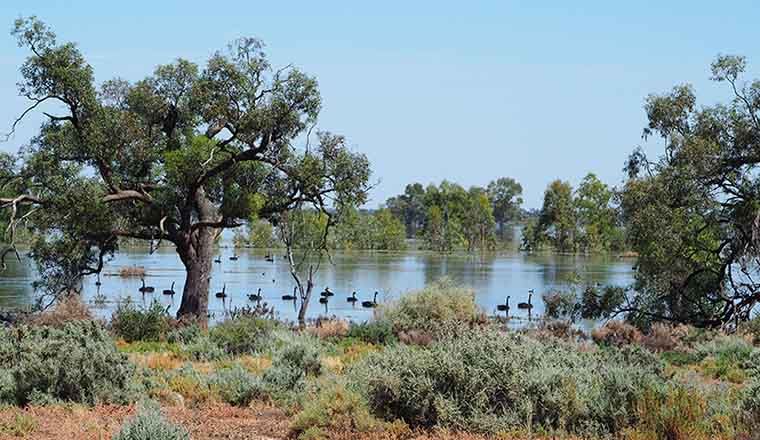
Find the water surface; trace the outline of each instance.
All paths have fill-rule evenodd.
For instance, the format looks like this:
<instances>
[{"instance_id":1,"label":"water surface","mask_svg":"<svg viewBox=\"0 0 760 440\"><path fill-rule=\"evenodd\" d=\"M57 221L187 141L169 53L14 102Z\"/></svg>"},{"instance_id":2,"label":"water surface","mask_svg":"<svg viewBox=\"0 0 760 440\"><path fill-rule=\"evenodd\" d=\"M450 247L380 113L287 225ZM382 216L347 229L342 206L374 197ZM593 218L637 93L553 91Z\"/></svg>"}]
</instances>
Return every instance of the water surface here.
<instances>
[{"instance_id":1,"label":"water surface","mask_svg":"<svg viewBox=\"0 0 760 440\"><path fill-rule=\"evenodd\" d=\"M507 295L511 296L512 313L519 318L528 316L516 307L517 302L528 300L529 290L535 290L533 316L541 315L544 308L539 295L546 290L564 285L577 274L588 282L619 285L629 284L632 279L632 260L605 255L595 256L545 254L525 254L517 252L478 254L459 253L446 255L424 252L332 252L332 262L323 261L315 278L316 293L327 287L336 294L326 308L314 299L308 316L335 315L362 322L372 317L372 311L345 301L355 290L360 300L371 300L374 292L379 291L378 303L389 301L445 276L474 289L477 303L488 313L495 313L496 305L503 304ZM139 304L148 304L155 299L166 305L171 313L175 313L180 301L184 278L184 269L173 249L163 248L150 256L143 248L122 250L108 264L101 278L101 286L96 286L96 277L87 277L83 287L84 298L92 304L98 294L108 300L96 309L99 316L108 317L118 301L130 298ZM283 294L292 293L294 284L281 250L274 251L275 262L266 262L266 250L240 249L220 249L221 264L213 264L209 309L218 320L229 309L250 304L247 295L261 289L266 303L273 305L280 319L295 320L296 312L293 303L283 302L280 298ZM0 307L15 307L32 303L34 296L31 284L35 275L31 260L23 257L21 262L8 260L8 269L0 275ZM140 266L145 268L147 285L155 287L155 293L142 295L138 290L141 284L139 278L123 278L117 275L124 266ZM162 290L169 289L173 281L177 293L174 298L161 294ZM220 291L225 284L228 297L225 301L214 297L214 292ZM228 260L234 253L238 255L238 261Z\"/></svg>"}]
</instances>

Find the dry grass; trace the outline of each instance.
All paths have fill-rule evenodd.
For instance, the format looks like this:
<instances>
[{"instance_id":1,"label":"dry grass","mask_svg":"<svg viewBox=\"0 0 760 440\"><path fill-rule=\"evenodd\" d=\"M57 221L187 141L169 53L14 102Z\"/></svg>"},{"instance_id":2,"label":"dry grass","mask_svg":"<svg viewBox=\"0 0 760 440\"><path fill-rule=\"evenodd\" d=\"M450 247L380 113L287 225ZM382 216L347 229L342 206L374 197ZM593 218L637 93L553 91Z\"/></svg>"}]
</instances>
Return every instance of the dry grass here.
<instances>
[{"instance_id":1,"label":"dry grass","mask_svg":"<svg viewBox=\"0 0 760 440\"><path fill-rule=\"evenodd\" d=\"M87 305L82 301L80 296L72 294L65 297L57 302L53 308L42 312L31 317L30 324L34 325L49 326L60 326L68 322L94 319Z\"/></svg>"},{"instance_id":2,"label":"dry grass","mask_svg":"<svg viewBox=\"0 0 760 440\"><path fill-rule=\"evenodd\" d=\"M308 327L307 332L314 336L324 339L345 337L349 331L349 324L347 321L338 319L318 319L313 327Z\"/></svg>"},{"instance_id":3,"label":"dry grass","mask_svg":"<svg viewBox=\"0 0 760 440\"><path fill-rule=\"evenodd\" d=\"M130 360L136 364L153 370L164 371L172 370L180 368L185 362L172 353L168 352L149 352L145 353L131 353L129 356Z\"/></svg>"},{"instance_id":4,"label":"dry grass","mask_svg":"<svg viewBox=\"0 0 760 440\"><path fill-rule=\"evenodd\" d=\"M593 340L597 343L618 346L636 344L640 343L643 337L640 331L635 327L622 321L609 321L603 326L593 330L592 335Z\"/></svg>"},{"instance_id":5,"label":"dry grass","mask_svg":"<svg viewBox=\"0 0 760 440\"><path fill-rule=\"evenodd\" d=\"M661 323L655 323L648 333L641 340L642 345L652 351L658 352L669 351L682 348L683 344L682 341L689 335L689 327L684 325L673 326Z\"/></svg>"},{"instance_id":6,"label":"dry grass","mask_svg":"<svg viewBox=\"0 0 760 440\"><path fill-rule=\"evenodd\" d=\"M428 346L434 341L434 337L428 332L420 330L409 330L407 331L401 331L398 336L399 340L404 343L409 345Z\"/></svg>"},{"instance_id":7,"label":"dry grass","mask_svg":"<svg viewBox=\"0 0 760 440\"><path fill-rule=\"evenodd\" d=\"M144 267L132 266L125 266L120 268L119 272L119 276L124 278L137 277L143 277L146 275L146 271Z\"/></svg>"}]
</instances>

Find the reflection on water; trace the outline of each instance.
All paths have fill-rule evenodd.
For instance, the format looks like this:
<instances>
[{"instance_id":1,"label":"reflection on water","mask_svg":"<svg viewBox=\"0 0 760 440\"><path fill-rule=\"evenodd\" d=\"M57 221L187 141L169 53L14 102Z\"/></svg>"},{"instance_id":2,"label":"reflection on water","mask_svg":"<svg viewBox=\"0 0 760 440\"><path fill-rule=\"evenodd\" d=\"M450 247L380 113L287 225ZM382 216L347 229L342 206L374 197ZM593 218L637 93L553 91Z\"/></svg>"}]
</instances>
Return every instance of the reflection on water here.
<instances>
[{"instance_id":1,"label":"reflection on water","mask_svg":"<svg viewBox=\"0 0 760 440\"><path fill-rule=\"evenodd\" d=\"M513 305L528 298L528 290L535 289L533 317L544 313L539 294L550 288L563 285L577 275L588 282L621 285L630 283L632 278L632 261L611 256L586 256L508 253L443 255L420 252L385 253L379 252L337 252L332 254L332 263L323 261L315 281L317 293L328 286L335 294L326 306L328 314L363 322L371 317L373 311L347 301L352 291L356 291L360 301L371 300L374 292L379 290L378 303L386 302L444 276L474 289L477 301L488 313L495 313L497 304L503 304L506 296L510 294L514 315L527 315ZM84 298L92 304L97 296L107 299L97 313L107 317L117 302L128 297L139 303L148 303L155 298L175 313L179 305L184 279L184 270L175 252L167 247L150 256L141 250L122 251L108 264L98 287L94 277L87 278L84 287ZM223 316L225 310L250 304L247 295L261 288L264 302L274 306L279 318L294 321L296 313L293 303L281 301L281 295L292 294L294 284L286 262L279 253L273 262L265 261L266 250L238 250L238 261L231 261L232 249L221 249L221 264L213 264L209 310L218 317ZM8 261L8 269L0 275L0 307L12 307L31 303L33 299L32 283L34 271L30 260L22 257L22 261ZM141 284L139 278L122 278L118 276L119 269L125 266L143 266L146 271L146 285L155 287L155 293L141 294L138 290ZM308 315L314 317L325 314L325 306L315 299ZM214 297L213 292L220 291L225 283L228 296L224 301ZM173 281L177 293L174 297L163 295L162 290L170 288Z\"/></svg>"}]
</instances>

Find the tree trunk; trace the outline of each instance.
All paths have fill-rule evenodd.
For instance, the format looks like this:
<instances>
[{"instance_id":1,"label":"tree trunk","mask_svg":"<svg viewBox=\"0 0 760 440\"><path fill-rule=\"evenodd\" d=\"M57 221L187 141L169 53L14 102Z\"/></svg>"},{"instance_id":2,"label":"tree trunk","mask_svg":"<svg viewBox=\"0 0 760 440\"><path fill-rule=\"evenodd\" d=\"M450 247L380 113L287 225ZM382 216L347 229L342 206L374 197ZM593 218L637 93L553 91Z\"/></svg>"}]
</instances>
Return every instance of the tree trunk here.
<instances>
[{"instance_id":1,"label":"tree trunk","mask_svg":"<svg viewBox=\"0 0 760 440\"><path fill-rule=\"evenodd\" d=\"M176 317L181 320L193 320L205 327L208 321L208 298L212 264L213 244L213 234L211 230L206 230L198 233L198 239L191 250L183 250L178 247L178 251L186 269L186 275L181 304Z\"/></svg>"}]
</instances>

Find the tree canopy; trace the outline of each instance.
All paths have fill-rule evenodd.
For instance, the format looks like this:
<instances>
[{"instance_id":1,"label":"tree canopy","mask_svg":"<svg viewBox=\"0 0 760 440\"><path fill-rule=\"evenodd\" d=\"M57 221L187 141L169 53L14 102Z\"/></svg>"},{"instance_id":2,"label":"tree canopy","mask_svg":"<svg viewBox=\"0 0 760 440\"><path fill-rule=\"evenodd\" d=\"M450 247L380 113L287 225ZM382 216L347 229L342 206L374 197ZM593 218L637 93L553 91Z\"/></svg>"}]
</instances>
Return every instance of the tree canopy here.
<instances>
[{"instance_id":1,"label":"tree canopy","mask_svg":"<svg viewBox=\"0 0 760 440\"><path fill-rule=\"evenodd\" d=\"M690 323L702 326L722 326L748 319L760 299L759 261L760 219L760 81L742 82L741 78L746 66L745 58L736 56L719 56L712 64L712 80L727 85L731 95L729 102L699 108L694 90L688 85L675 86L669 93L648 96L645 107L649 123L644 130L645 138L656 136L665 142L665 152L652 161L639 148L631 155L626 165L629 177L622 193L623 211L633 249L640 255L633 292L610 309L628 314L635 321L665 320Z\"/></svg>"},{"instance_id":2,"label":"tree canopy","mask_svg":"<svg viewBox=\"0 0 760 440\"><path fill-rule=\"evenodd\" d=\"M45 110L46 119L38 133L18 155L4 155L1 161L2 207L8 208L8 223L18 225L22 218L37 235L31 252L40 268L42 286L48 294L76 289L82 276L102 271L104 261L117 250L121 237L173 243L188 272L179 315L205 319L213 239L222 229L240 226L250 217L273 219L297 205L308 204L327 214L329 208L362 204L366 199L370 169L366 156L351 152L342 136L318 131L314 145L309 143L322 103L316 79L291 66L274 70L266 56L262 41L243 37L211 56L203 67L182 59L157 67L152 75L134 83L118 78L96 85L93 70L74 43L59 43L54 33L36 17L17 19L12 33L30 54L21 68L19 92L31 105L13 122L11 132L32 112Z\"/></svg>"}]
</instances>

